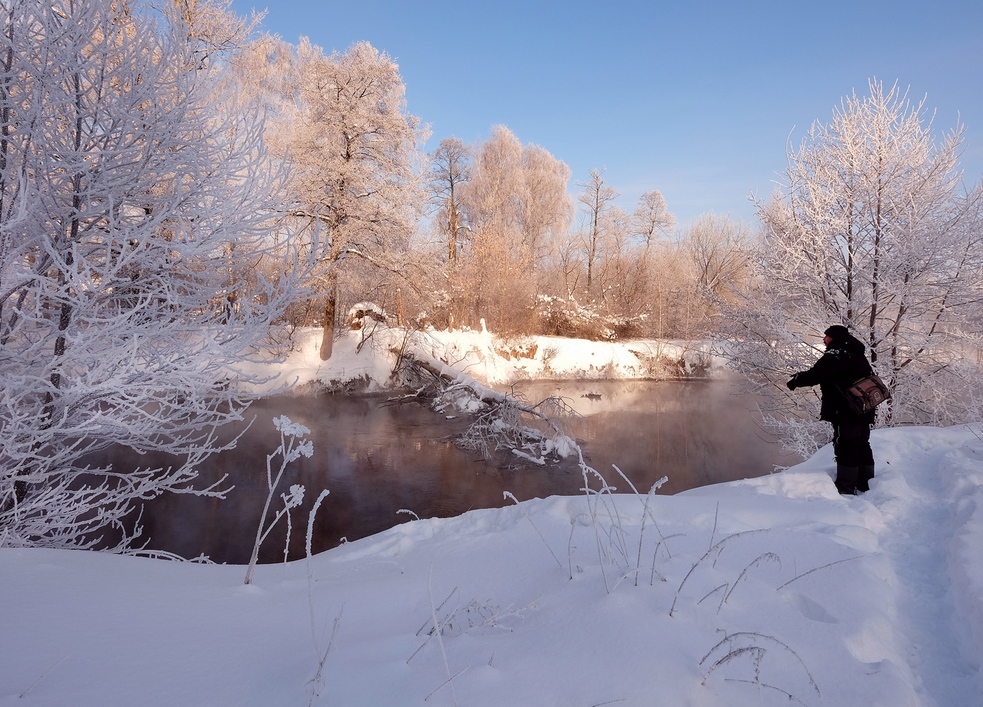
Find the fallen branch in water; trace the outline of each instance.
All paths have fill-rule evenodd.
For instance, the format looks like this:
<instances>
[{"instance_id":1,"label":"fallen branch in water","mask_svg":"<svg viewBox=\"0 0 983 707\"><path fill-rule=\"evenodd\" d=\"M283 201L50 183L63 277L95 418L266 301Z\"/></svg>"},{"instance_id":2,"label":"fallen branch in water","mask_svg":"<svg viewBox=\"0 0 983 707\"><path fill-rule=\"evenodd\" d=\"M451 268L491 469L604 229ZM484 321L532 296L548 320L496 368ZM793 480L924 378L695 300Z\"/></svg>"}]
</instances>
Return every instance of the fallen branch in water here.
<instances>
[{"instance_id":1,"label":"fallen branch in water","mask_svg":"<svg viewBox=\"0 0 983 707\"><path fill-rule=\"evenodd\" d=\"M544 463L547 455L566 457L579 452L576 444L561 427L559 420L578 415L562 398L550 397L532 406L513 396L495 391L440 361L405 349L391 351L400 358L393 371L417 391L394 402L427 399L437 412L452 408L475 415L475 419L459 440L460 446L477 451L487 458L495 452L504 450L538 464Z\"/></svg>"}]
</instances>

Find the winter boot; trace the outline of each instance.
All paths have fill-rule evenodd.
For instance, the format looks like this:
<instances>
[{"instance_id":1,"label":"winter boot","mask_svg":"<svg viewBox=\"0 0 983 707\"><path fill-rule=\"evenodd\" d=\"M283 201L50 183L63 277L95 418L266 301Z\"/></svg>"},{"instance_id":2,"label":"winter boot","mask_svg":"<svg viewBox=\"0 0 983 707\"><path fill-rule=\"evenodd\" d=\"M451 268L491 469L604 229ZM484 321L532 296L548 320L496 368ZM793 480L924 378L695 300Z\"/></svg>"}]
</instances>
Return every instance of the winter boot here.
<instances>
[{"instance_id":1,"label":"winter boot","mask_svg":"<svg viewBox=\"0 0 983 707\"><path fill-rule=\"evenodd\" d=\"M846 495L850 496L855 495L857 490L858 472L858 467L854 466L848 466L838 463L835 484L838 491L841 495Z\"/></svg>"},{"instance_id":2,"label":"winter boot","mask_svg":"<svg viewBox=\"0 0 983 707\"><path fill-rule=\"evenodd\" d=\"M858 469L856 488L857 492L862 493L869 491L869 481L874 478L874 473L875 469L873 465L861 465Z\"/></svg>"}]
</instances>

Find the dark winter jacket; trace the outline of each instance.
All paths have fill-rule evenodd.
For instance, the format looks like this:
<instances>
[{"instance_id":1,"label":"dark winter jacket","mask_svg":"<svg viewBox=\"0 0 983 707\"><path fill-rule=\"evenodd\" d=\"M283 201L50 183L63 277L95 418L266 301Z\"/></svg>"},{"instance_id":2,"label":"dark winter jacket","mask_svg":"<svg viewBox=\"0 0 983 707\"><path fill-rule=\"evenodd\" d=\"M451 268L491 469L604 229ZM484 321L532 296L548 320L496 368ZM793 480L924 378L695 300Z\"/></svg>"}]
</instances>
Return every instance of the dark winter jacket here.
<instances>
[{"instance_id":1,"label":"dark winter jacket","mask_svg":"<svg viewBox=\"0 0 983 707\"><path fill-rule=\"evenodd\" d=\"M859 416L849 408L842 390L862 378L873 373L865 354L865 345L851 335L847 334L830 342L825 352L812 368L806 371L796 373L788 383L789 390L800 387L820 385L822 399L820 419L836 423L862 418L869 423L873 423L874 411Z\"/></svg>"}]
</instances>

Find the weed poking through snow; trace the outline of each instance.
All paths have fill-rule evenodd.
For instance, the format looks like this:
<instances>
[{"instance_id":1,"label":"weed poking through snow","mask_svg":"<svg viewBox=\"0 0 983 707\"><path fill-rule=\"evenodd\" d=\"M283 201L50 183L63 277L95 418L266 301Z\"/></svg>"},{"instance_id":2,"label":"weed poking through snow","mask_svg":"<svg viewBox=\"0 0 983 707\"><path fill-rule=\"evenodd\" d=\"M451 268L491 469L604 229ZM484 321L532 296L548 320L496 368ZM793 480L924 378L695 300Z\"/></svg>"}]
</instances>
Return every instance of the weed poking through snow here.
<instances>
[{"instance_id":1,"label":"weed poking through snow","mask_svg":"<svg viewBox=\"0 0 983 707\"><path fill-rule=\"evenodd\" d=\"M303 485L292 485L288 493L280 494L284 504L267 526L266 520L273 497L288 465L301 456L309 458L313 455L313 442L303 438L311 432L307 427L293 422L287 417L282 415L274 418L273 423L280 433L280 445L266 457L266 476L268 491L258 526L254 544L244 581L245 585L251 584L261 545L272 529L285 514L288 518L287 544L289 541L289 511L302 503L305 490ZM272 469L273 460L280 456L280 466L274 478Z\"/></svg>"}]
</instances>

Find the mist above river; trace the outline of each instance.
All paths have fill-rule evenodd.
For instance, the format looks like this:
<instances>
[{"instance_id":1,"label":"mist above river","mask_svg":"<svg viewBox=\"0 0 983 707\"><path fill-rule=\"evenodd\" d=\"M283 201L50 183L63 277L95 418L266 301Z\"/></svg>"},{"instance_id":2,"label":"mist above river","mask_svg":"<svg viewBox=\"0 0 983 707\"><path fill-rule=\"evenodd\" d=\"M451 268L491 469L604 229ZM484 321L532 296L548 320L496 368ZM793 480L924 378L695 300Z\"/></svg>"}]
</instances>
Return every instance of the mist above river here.
<instances>
[{"instance_id":1,"label":"mist above river","mask_svg":"<svg viewBox=\"0 0 983 707\"><path fill-rule=\"evenodd\" d=\"M416 403L392 405L386 396L319 396L279 396L256 401L248 413L256 418L235 449L216 456L201 474L206 484L226 473L234 487L224 500L168 494L146 503L143 521L148 547L190 557L204 555L217 562L247 563L266 492L265 458L280 442L271 418L282 414L311 429L314 457L297 459L289 468L277 491L274 508L280 505L279 494L295 483L306 487L305 503L293 511L288 558L303 557L308 512L322 488L331 491L317 513L312 549L316 552L381 531L415 517L451 517L478 508L498 507L507 503L505 492L519 499L582 493L583 476L572 460L540 466L517 457L501 456L489 463L476 452L461 449L454 440L469 424L467 417L438 414ZM569 434L581 444L586 461L620 491L630 491L611 465L615 463L643 494L664 475L669 479L658 493L674 493L698 486L767 474L778 464L791 462L755 423L752 400L727 381L673 382L623 380L619 381L540 381L518 384L514 391L532 403L553 395L562 397L580 414L563 422ZM261 563L283 560L288 525L283 520L262 546Z\"/></svg>"},{"instance_id":2,"label":"mist above river","mask_svg":"<svg viewBox=\"0 0 983 707\"><path fill-rule=\"evenodd\" d=\"M521 383L515 390L532 403L552 395L562 397L582 416L568 421L567 426L584 451L585 460L623 491L629 490L616 483L612 465L617 465L640 491L644 492L665 475L668 479L659 492L670 494L709 484L759 476L773 472L777 464L791 464L796 460L783 452L775 440L760 426L754 411L754 399L740 391L737 380L659 381L635 380L601 381L540 381Z\"/></svg>"}]
</instances>

